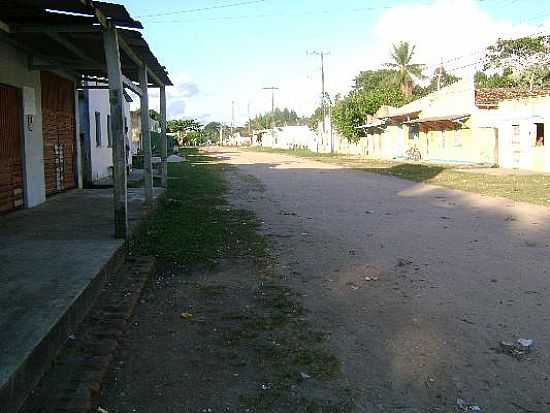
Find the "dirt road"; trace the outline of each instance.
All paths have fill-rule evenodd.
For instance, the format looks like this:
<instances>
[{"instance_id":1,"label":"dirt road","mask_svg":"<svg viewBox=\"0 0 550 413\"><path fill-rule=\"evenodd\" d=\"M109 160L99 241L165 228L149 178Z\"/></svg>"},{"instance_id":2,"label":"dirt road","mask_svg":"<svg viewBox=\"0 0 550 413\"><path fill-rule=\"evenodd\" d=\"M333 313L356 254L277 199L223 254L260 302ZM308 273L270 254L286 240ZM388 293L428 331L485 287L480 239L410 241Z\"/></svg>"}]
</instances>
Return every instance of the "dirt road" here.
<instances>
[{"instance_id":1,"label":"dirt road","mask_svg":"<svg viewBox=\"0 0 550 413\"><path fill-rule=\"evenodd\" d=\"M220 149L215 155L236 166L242 179L256 180L263 190L251 193L239 191L239 179L233 178L232 203L253 210L264 222L263 232L272 239L280 273L292 287L303 293L310 318L331 333L330 345L344 364L344 372L356 390L357 412L402 412L453 411L458 397L479 407L482 412L550 412L550 274L550 209L440 188L281 155ZM498 351L500 341L530 338L535 340L535 351L520 361Z\"/></svg>"}]
</instances>

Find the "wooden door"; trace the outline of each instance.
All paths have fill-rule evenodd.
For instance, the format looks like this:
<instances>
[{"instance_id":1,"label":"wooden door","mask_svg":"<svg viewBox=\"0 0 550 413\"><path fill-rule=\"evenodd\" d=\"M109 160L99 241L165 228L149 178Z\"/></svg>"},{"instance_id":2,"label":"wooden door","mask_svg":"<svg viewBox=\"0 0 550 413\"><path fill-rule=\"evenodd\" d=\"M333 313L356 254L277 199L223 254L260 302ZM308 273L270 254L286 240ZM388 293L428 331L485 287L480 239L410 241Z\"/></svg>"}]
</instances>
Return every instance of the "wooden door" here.
<instances>
[{"instance_id":1,"label":"wooden door","mask_svg":"<svg viewBox=\"0 0 550 413\"><path fill-rule=\"evenodd\" d=\"M10 211L23 206L23 185L22 162L22 148L20 102L18 89L8 86L0 85L0 213Z\"/></svg>"},{"instance_id":2,"label":"wooden door","mask_svg":"<svg viewBox=\"0 0 550 413\"><path fill-rule=\"evenodd\" d=\"M75 166L76 162L75 125L75 98L73 82L55 75L49 72L41 72L42 94L43 131L44 147L44 160L46 191L47 195L54 194L72 188L76 186Z\"/></svg>"}]
</instances>

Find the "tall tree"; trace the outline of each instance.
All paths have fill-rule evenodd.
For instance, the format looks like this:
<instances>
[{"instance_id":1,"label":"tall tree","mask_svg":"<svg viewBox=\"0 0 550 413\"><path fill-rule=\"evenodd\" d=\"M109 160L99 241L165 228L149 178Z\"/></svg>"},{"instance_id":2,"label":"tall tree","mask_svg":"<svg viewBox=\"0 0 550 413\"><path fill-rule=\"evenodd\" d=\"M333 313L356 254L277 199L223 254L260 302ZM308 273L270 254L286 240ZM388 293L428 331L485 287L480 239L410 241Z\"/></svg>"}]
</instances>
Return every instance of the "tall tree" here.
<instances>
[{"instance_id":1,"label":"tall tree","mask_svg":"<svg viewBox=\"0 0 550 413\"><path fill-rule=\"evenodd\" d=\"M550 70L547 65L550 61L550 35L534 37L525 37L513 39L500 39L493 45L487 47L483 70L475 75L478 86L487 87L499 87L506 86L527 87L531 89L550 85Z\"/></svg>"},{"instance_id":2,"label":"tall tree","mask_svg":"<svg viewBox=\"0 0 550 413\"><path fill-rule=\"evenodd\" d=\"M391 54L393 62L386 63L386 66L392 68L397 71L398 79L402 93L407 97L411 97L414 86L415 79L422 79L423 75L422 73L425 65L413 63L413 59L415 51L415 46L405 41L401 41L398 45L394 45Z\"/></svg>"},{"instance_id":3,"label":"tall tree","mask_svg":"<svg viewBox=\"0 0 550 413\"><path fill-rule=\"evenodd\" d=\"M426 86L422 86L418 85L414 87L413 92L414 98L419 98L427 95L439 89L450 85L460 80L460 78L446 71L446 70L443 66L439 66L434 72L430 80L430 83Z\"/></svg>"}]
</instances>

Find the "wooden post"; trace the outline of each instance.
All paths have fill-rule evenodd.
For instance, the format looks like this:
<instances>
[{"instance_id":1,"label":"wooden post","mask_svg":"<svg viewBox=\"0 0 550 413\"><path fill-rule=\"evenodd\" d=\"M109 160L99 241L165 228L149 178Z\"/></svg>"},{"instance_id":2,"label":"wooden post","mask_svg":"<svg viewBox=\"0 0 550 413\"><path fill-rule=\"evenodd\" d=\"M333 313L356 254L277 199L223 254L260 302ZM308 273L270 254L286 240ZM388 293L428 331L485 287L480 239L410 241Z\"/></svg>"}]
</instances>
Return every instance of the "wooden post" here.
<instances>
[{"instance_id":1,"label":"wooden post","mask_svg":"<svg viewBox=\"0 0 550 413\"><path fill-rule=\"evenodd\" d=\"M141 132L144 156L144 183L145 203L146 207L152 207L153 199L153 182L152 159L152 154L150 128L150 123L148 99L148 78L146 65L139 69L140 84L142 92L141 101Z\"/></svg>"},{"instance_id":2,"label":"wooden post","mask_svg":"<svg viewBox=\"0 0 550 413\"><path fill-rule=\"evenodd\" d=\"M113 140L112 144L113 174L114 187L113 191L115 235L116 238L126 239L128 235L127 200L126 149L125 134L124 128L123 91L120 56L117 32L115 28L105 29L103 34L107 71L109 82L109 95L111 122L111 128Z\"/></svg>"},{"instance_id":3,"label":"wooden post","mask_svg":"<svg viewBox=\"0 0 550 413\"><path fill-rule=\"evenodd\" d=\"M167 136L166 132L167 126L166 99L166 94L165 85L160 86L160 117L161 115L160 124L161 128L160 145L162 165L162 173L161 184L163 188L167 188Z\"/></svg>"}]
</instances>

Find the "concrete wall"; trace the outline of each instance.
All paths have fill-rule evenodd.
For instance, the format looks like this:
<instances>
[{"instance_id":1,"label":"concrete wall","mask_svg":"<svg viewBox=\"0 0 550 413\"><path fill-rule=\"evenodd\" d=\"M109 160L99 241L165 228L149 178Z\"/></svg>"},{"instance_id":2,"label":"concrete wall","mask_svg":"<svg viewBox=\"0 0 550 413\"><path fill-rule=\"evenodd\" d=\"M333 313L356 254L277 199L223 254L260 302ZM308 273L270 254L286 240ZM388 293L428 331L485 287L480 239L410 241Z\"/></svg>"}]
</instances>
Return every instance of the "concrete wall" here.
<instances>
[{"instance_id":1,"label":"concrete wall","mask_svg":"<svg viewBox=\"0 0 550 413\"><path fill-rule=\"evenodd\" d=\"M110 167L113 165L112 158L112 149L108 142L108 115L110 115L110 107L108 90L89 90L89 104L90 134L91 175L92 181L96 182L111 175ZM96 112L100 113L101 138L102 136L101 145L96 145ZM124 101L124 115L126 118L129 132L131 127L130 106L128 102ZM132 145L131 139L127 138L131 149ZM131 166L131 156L127 161Z\"/></svg>"},{"instance_id":2,"label":"concrete wall","mask_svg":"<svg viewBox=\"0 0 550 413\"><path fill-rule=\"evenodd\" d=\"M23 159L24 195L25 207L33 207L45 201L44 155L42 128L41 92L40 71L28 71L28 59L27 55L6 44L0 42L0 54L1 58L0 69L0 83L19 88L22 96L22 112L24 120L22 127L23 133L23 139L22 146L24 150ZM27 126L27 115L32 115L33 119L32 130Z\"/></svg>"},{"instance_id":3,"label":"concrete wall","mask_svg":"<svg viewBox=\"0 0 550 413\"><path fill-rule=\"evenodd\" d=\"M499 166L507 168L517 168L550 173L550 97L531 97L504 101L500 102L498 110L479 110L474 121L480 125L490 125L498 128ZM545 135L545 146L536 146L536 123L544 123ZM516 134L513 133L517 125Z\"/></svg>"}]
</instances>

